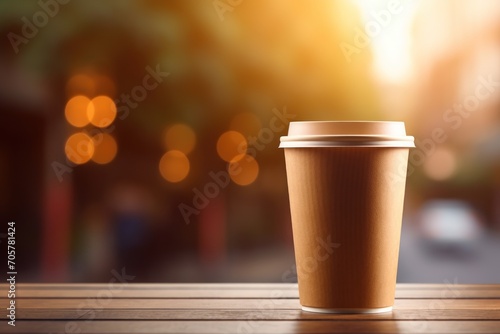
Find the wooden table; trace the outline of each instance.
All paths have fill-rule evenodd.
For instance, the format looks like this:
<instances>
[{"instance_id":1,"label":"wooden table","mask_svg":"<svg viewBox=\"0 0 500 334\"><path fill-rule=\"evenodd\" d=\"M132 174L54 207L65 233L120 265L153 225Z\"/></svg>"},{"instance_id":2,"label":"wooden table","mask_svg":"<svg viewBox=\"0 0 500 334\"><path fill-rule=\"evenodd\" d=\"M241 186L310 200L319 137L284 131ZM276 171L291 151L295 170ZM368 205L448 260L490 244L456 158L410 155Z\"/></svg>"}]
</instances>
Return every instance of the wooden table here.
<instances>
[{"instance_id":1,"label":"wooden table","mask_svg":"<svg viewBox=\"0 0 500 334\"><path fill-rule=\"evenodd\" d=\"M500 333L500 285L459 285L451 283L441 285L399 284L393 313L370 315L341 315L308 313L300 310L296 284L110 284L16 284L16 327L9 326L4 314L0 326L0 333L342 333ZM4 283L1 287L1 308L5 314L9 300L6 293L7 287Z\"/></svg>"}]
</instances>

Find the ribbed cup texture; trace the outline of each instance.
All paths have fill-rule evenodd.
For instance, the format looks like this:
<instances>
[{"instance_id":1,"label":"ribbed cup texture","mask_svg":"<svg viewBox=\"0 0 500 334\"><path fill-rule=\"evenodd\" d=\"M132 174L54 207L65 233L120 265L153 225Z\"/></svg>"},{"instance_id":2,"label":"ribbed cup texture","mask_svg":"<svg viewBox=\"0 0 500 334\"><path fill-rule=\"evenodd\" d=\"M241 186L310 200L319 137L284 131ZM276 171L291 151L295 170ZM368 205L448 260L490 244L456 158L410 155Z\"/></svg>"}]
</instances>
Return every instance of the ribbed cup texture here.
<instances>
[{"instance_id":1,"label":"ribbed cup texture","mask_svg":"<svg viewBox=\"0 0 500 334\"><path fill-rule=\"evenodd\" d=\"M300 301L303 306L322 308L376 308L392 306L394 299L405 185L405 177L393 177L401 174L401 170L406 171L409 148L332 147L328 148L285 148L285 154L296 261L298 274Z\"/></svg>"}]
</instances>

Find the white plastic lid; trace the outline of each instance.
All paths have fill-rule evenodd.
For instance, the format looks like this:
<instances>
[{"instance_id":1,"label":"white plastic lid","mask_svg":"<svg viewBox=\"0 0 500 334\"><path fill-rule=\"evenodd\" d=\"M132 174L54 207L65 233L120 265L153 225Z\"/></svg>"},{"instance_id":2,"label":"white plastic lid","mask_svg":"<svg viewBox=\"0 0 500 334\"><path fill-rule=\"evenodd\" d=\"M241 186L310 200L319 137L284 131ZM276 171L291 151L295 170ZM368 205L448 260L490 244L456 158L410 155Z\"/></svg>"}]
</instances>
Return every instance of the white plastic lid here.
<instances>
[{"instance_id":1,"label":"white plastic lid","mask_svg":"<svg viewBox=\"0 0 500 334\"><path fill-rule=\"evenodd\" d=\"M317 147L344 147L348 146L369 147L401 147L410 148L415 147L414 142L414 137L406 135L404 122L380 121L304 121L300 122L291 122L289 128L288 136L282 136L279 148Z\"/></svg>"}]
</instances>

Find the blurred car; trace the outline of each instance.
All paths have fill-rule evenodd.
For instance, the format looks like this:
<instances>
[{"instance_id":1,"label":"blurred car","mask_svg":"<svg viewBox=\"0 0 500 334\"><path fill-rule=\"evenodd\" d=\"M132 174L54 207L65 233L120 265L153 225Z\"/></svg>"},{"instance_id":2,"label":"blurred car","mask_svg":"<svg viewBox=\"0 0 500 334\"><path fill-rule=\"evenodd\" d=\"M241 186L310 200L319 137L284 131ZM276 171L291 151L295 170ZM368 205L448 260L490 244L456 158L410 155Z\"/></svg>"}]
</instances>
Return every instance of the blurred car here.
<instances>
[{"instance_id":1,"label":"blurred car","mask_svg":"<svg viewBox=\"0 0 500 334\"><path fill-rule=\"evenodd\" d=\"M462 255L470 255L474 253L475 246L479 244L481 238L484 234L484 227L479 217L471 205L465 201L457 200L433 200L427 202L422 208L419 217L419 230L421 234L421 241L426 250L433 255L447 255L451 257L459 257Z\"/></svg>"}]
</instances>

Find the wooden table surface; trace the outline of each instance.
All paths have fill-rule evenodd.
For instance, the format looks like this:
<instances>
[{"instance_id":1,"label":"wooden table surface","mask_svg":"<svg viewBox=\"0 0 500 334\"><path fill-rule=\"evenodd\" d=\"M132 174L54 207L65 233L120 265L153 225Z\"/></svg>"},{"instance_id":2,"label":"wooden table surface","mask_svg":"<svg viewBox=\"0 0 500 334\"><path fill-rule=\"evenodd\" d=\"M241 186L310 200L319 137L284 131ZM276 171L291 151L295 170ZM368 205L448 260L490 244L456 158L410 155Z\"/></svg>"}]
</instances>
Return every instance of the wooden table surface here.
<instances>
[{"instance_id":1,"label":"wooden table surface","mask_svg":"<svg viewBox=\"0 0 500 334\"><path fill-rule=\"evenodd\" d=\"M0 326L0 333L500 333L500 285L461 285L452 283L439 285L398 284L394 309L390 314L341 315L301 312L296 284L82 284L18 284L16 286L16 327L7 325L6 312L9 302L6 284L1 285L0 307L4 313Z\"/></svg>"}]
</instances>

